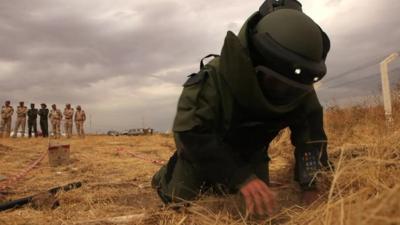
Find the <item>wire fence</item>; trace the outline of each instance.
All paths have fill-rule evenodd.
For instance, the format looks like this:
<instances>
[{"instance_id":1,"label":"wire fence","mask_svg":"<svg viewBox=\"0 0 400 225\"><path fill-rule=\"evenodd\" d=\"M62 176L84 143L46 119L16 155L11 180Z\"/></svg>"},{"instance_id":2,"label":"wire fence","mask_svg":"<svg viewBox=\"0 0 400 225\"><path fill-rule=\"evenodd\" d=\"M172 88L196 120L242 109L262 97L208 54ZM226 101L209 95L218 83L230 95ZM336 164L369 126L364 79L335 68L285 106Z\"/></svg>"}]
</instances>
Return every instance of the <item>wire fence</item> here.
<instances>
[{"instance_id":1,"label":"wire fence","mask_svg":"<svg viewBox=\"0 0 400 225\"><path fill-rule=\"evenodd\" d=\"M374 66L379 66L379 63L388 55L386 54L365 63L357 66L346 71L329 77L329 78L322 80L322 83L318 90L322 90L330 88L336 88L340 87L351 86L350 85L363 80L371 80L375 77L379 82L380 80L380 73L378 72L364 76L353 79L350 79L356 75L360 75L357 72L364 70L365 70ZM392 73L399 70L400 72L400 66L390 69L389 73ZM400 54L400 51L396 52ZM345 80L342 80L346 78L349 78Z\"/></svg>"},{"instance_id":2,"label":"wire fence","mask_svg":"<svg viewBox=\"0 0 400 225\"><path fill-rule=\"evenodd\" d=\"M332 88L336 88L350 85L351 84L355 84L353 83L360 82L375 79L380 82L380 74L378 73L374 73L366 76L361 77L354 79L347 80L340 82L332 82L334 83L323 82L323 83L320 89ZM400 66L399 66L390 70L389 73L394 73L392 72L400 71ZM333 80L336 81L337 79Z\"/></svg>"},{"instance_id":3,"label":"wire fence","mask_svg":"<svg viewBox=\"0 0 400 225\"><path fill-rule=\"evenodd\" d=\"M387 124L392 124L393 120L392 113L393 108L392 97L391 88L395 87L397 90L400 86L400 80L398 76L393 81L393 72L400 71L400 65L390 70L388 69L388 65L399 57L400 53L399 52L395 52L379 61L375 60L371 61L367 63L353 68L345 72L332 77L326 80L319 85L317 89L322 90L332 89L342 87L349 89L352 87L361 86L365 89L367 87L372 87L372 80L376 80L374 81L381 84L381 88L383 100L384 109L386 118L389 123ZM359 77L354 79L350 79L359 71L364 70L373 66L377 66L379 63L380 72L375 72L366 76ZM358 90L362 92L365 90ZM388 76L391 75L392 79Z\"/></svg>"}]
</instances>

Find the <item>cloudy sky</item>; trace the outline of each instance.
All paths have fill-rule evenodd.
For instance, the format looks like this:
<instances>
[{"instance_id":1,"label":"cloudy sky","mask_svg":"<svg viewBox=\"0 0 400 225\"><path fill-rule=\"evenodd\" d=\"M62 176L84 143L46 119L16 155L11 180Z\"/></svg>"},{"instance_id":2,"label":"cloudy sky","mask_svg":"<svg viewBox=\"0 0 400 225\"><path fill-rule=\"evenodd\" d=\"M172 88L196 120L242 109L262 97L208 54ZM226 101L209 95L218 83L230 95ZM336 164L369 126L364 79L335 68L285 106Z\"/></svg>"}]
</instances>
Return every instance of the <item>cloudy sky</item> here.
<instances>
[{"instance_id":1,"label":"cloudy sky","mask_svg":"<svg viewBox=\"0 0 400 225\"><path fill-rule=\"evenodd\" d=\"M192 0L153 0L149 1L127 0L15 0L11 1L1 0L0 5L0 102L10 99L15 107L18 101L41 103L56 104L63 108L65 103L81 104L92 120L86 124L93 131L118 130L146 126L165 131L171 126L182 84L187 75L198 70L198 61L207 53L219 53L227 30L238 32L245 19L256 10L263 1L222 0L214 1ZM385 0L370 2L355 0L302 0L303 8L329 34L332 44L332 50L328 60L328 75L319 92L321 100L325 102L345 96L360 96L369 94L372 90L354 80L364 79L369 87L378 85L378 80L370 79L371 75L378 74L378 64L339 78L335 77L362 65L370 64L383 58L391 52L400 50L400 0ZM400 76L398 69L396 76Z\"/></svg>"}]
</instances>

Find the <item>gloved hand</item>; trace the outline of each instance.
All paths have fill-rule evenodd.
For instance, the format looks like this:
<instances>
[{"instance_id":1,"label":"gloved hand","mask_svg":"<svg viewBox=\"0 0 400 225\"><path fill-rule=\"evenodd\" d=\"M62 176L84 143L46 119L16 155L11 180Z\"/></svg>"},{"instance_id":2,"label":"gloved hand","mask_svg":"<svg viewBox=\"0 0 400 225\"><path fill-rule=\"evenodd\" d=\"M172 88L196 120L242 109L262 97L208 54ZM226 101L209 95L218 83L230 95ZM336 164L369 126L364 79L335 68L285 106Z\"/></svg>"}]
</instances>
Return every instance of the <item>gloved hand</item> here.
<instances>
[{"instance_id":1,"label":"gloved hand","mask_svg":"<svg viewBox=\"0 0 400 225\"><path fill-rule=\"evenodd\" d=\"M275 199L275 195L270 189L261 179L255 178L250 181L240 188L240 191L244 198L246 203L246 208L250 215L254 215L255 214L259 215L263 215L267 214L271 216L273 213L276 203Z\"/></svg>"}]
</instances>

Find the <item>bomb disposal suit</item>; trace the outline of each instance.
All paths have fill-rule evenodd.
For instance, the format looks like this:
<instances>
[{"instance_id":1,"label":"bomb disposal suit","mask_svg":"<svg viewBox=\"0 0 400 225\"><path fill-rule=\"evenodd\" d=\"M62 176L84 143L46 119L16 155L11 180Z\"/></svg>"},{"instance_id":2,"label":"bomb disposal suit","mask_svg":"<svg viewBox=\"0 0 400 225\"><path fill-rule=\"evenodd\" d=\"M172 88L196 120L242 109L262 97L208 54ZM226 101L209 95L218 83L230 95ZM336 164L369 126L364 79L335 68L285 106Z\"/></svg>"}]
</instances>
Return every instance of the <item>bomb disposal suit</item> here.
<instances>
[{"instance_id":1,"label":"bomb disposal suit","mask_svg":"<svg viewBox=\"0 0 400 225\"><path fill-rule=\"evenodd\" d=\"M227 33L221 53L206 65L201 62L200 71L188 77L179 100L173 128L177 150L167 163L153 177L152 184L164 202L195 199L207 187L222 187L232 193L236 192L245 184L256 177L269 184L268 162L269 158L267 152L269 144L282 129L289 128L291 132L291 141L294 146L295 164L294 177L304 191L315 188L314 174L323 166L328 166L327 150L327 139L323 126L323 110L312 84L322 79L326 72L325 60L330 47L329 38L315 22L301 11L301 6L297 1L292 5L264 5L246 21L238 36L231 32Z\"/></svg>"}]
</instances>

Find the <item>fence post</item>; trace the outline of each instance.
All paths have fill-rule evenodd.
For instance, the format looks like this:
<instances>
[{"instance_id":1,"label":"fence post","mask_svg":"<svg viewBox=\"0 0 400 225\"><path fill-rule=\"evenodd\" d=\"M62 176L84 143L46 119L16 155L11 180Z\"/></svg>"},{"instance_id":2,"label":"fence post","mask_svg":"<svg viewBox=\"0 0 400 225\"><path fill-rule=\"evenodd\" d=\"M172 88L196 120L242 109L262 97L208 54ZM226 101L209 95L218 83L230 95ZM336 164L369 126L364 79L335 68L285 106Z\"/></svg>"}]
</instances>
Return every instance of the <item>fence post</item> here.
<instances>
[{"instance_id":1,"label":"fence post","mask_svg":"<svg viewBox=\"0 0 400 225\"><path fill-rule=\"evenodd\" d=\"M393 53L385 59L380 63L381 76L382 86L383 98L385 114L386 119L390 124L393 120L392 113L392 108L391 95L389 78L388 71L388 64L396 59L399 55L398 53Z\"/></svg>"}]
</instances>

